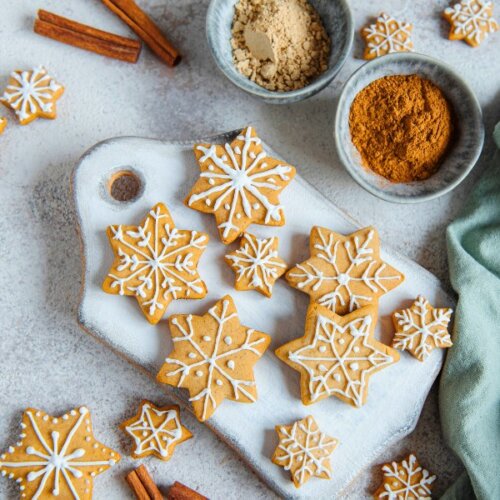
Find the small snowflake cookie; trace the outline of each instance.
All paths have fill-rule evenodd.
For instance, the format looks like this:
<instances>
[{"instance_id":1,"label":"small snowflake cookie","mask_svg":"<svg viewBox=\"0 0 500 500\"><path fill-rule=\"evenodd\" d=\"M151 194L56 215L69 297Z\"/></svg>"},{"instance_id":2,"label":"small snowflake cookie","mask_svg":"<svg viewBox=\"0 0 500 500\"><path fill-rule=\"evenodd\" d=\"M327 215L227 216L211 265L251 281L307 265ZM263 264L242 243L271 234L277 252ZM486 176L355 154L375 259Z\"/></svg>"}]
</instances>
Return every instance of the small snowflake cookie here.
<instances>
[{"instance_id":1,"label":"small snowflake cookie","mask_svg":"<svg viewBox=\"0 0 500 500\"><path fill-rule=\"evenodd\" d=\"M425 297L419 296L410 308L396 311L392 316L394 325L396 332L392 343L392 347L409 352L420 361L424 361L433 349L438 348L447 348L453 346L448 330L448 325L451 319L452 309L446 308L433 308Z\"/></svg>"},{"instance_id":2,"label":"small snowflake cookie","mask_svg":"<svg viewBox=\"0 0 500 500\"><path fill-rule=\"evenodd\" d=\"M377 304L378 298L402 283L405 277L398 271L381 260L378 232L372 227L364 228L345 237L326 228L313 227L310 236L310 249L311 257L287 272L286 279L290 285L310 295L312 301L324 306L341 315L346 314L366 305Z\"/></svg>"},{"instance_id":3,"label":"small snowflake cookie","mask_svg":"<svg viewBox=\"0 0 500 500\"><path fill-rule=\"evenodd\" d=\"M18 442L8 448L7 452L0 455L0 474L13 479L18 483L21 493L21 498L48 498L77 499L88 500L92 498L93 481L95 476L105 471L120 460L120 455L96 440L93 434L90 413L86 407L79 407L59 417L53 417L42 411L31 408L26 409L23 414L21 426L22 430Z\"/></svg>"},{"instance_id":4,"label":"small snowflake cookie","mask_svg":"<svg viewBox=\"0 0 500 500\"><path fill-rule=\"evenodd\" d=\"M205 297L208 289L200 277L197 268L199 260L209 241L208 234L187 230L181 230L176 228L168 210L164 204L158 203L149 212L139 226L127 226L117 225L108 227L107 234L115 256L113 264L102 285L104 291L111 294L135 296L144 314L150 323L155 324L160 321L169 303L177 299L197 299Z\"/></svg>"},{"instance_id":5,"label":"small snowflake cookie","mask_svg":"<svg viewBox=\"0 0 500 500\"><path fill-rule=\"evenodd\" d=\"M408 23L399 21L383 12L377 19L375 23L365 27L361 31L361 35L365 42L364 59L369 60L388 54L398 52L407 52L413 50L413 44L411 38L412 25Z\"/></svg>"},{"instance_id":6,"label":"small snowflake cookie","mask_svg":"<svg viewBox=\"0 0 500 500\"><path fill-rule=\"evenodd\" d=\"M312 477L331 479L331 468L329 457L338 445L338 440L328 436L320 431L316 422L312 416L308 416L289 425L279 425L274 427L280 440L272 458L272 462L290 471L293 484L298 488L304 484Z\"/></svg>"},{"instance_id":7,"label":"small snowflake cookie","mask_svg":"<svg viewBox=\"0 0 500 500\"><path fill-rule=\"evenodd\" d=\"M221 240L225 245L233 242L253 223L272 226L282 226L285 222L283 208L279 203L279 195L295 176L295 168L278 159L269 157L263 147L262 142L253 128L249 126L238 135L231 144L220 145L210 144L196 144L193 149L201 170L200 176L185 201L187 206L201 212L214 214Z\"/></svg>"},{"instance_id":8,"label":"small snowflake cookie","mask_svg":"<svg viewBox=\"0 0 500 500\"><path fill-rule=\"evenodd\" d=\"M230 296L226 296L219 300L204 316L184 315L174 315L169 318L169 323L174 349L166 359L157 376L158 382L188 389L195 414L200 421L206 421L211 415L225 398L239 402L248 403L256 402L257 397L256 385L253 374L253 367L266 350L271 340L270 336L245 326L241 325L234 302Z\"/></svg>"},{"instance_id":9,"label":"small snowflake cookie","mask_svg":"<svg viewBox=\"0 0 500 500\"><path fill-rule=\"evenodd\" d=\"M379 500L430 500L432 484L435 480L437 476L432 475L418 464L416 457L411 453L407 458L401 462L394 462L385 464L382 468L384 474L383 481L381 485L374 495L374 499Z\"/></svg>"},{"instance_id":10,"label":"small snowflake cookie","mask_svg":"<svg viewBox=\"0 0 500 500\"><path fill-rule=\"evenodd\" d=\"M31 70L23 71L20 70L12 72L7 86L0 100L5 106L11 108L17 116L21 125L26 125L38 118L56 119L56 102L64 92L64 87L58 83L47 73L46 68L40 67Z\"/></svg>"},{"instance_id":11,"label":"small snowflake cookie","mask_svg":"<svg viewBox=\"0 0 500 500\"><path fill-rule=\"evenodd\" d=\"M0 117L0 133L1 135L4 131L7 125L8 121L6 118Z\"/></svg>"},{"instance_id":12,"label":"small snowflake cookie","mask_svg":"<svg viewBox=\"0 0 500 500\"><path fill-rule=\"evenodd\" d=\"M499 30L499 25L493 17L493 2L481 0L462 0L461 2L449 7L443 12L443 16L450 24L449 40L463 40L473 47L478 47L488 35Z\"/></svg>"},{"instance_id":13,"label":"small snowflake cookie","mask_svg":"<svg viewBox=\"0 0 500 500\"><path fill-rule=\"evenodd\" d=\"M131 455L135 459L153 455L164 461L168 461L172 456L177 445L191 438L193 434L181 424L179 407L175 405L163 407L159 407L147 400L142 400L140 404L138 412L131 418L121 424L120 428L134 439L135 447Z\"/></svg>"},{"instance_id":14,"label":"small snowflake cookie","mask_svg":"<svg viewBox=\"0 0 500 500\"><path fill-rule=\"evenodd\" d=\"M267 238L269 239L259 238L249 233L245 233L241 240L239 249L225 256L226 261L236 274L235 287L237 291L256 290L268 297L271 297L273 286L276 280L286 272L286 264L278 255L278 247L279 241L277 237Z\"/></svg>"}]
</instances>

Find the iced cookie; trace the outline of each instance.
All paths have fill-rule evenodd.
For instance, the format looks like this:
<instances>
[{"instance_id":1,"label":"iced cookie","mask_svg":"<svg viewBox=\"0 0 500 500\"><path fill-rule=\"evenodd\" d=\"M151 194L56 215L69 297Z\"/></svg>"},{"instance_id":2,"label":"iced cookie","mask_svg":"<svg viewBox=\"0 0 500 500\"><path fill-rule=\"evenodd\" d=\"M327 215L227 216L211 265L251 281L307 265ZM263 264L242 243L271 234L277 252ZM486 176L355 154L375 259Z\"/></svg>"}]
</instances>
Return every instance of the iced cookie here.
<instances>
[{"instance_id":1,"label":"iced cookie","mask_svg":"<svg viewBox=\"0 0 500 500\"><path fill-rule=\"evenodd\" d=\"M425 297L419 296L410 308L399 310L393 313L392 318L396 332L392 342L392 347L401 350L405 350L409 352L420 361L424 361L433 349L438 348L445 348L453 346L448 330L448 325L451 319L452 309L446 308L433 308Z\"/></svg>"},{"instance_id":2,"label":"iced cookie","mask_svg":"<svg viewBox=\"0 0 500 500\"><path fill-rule=\"evenodd\" d=\"M128 226L116 225L108 227L107 234L115 256L113 264L102 285L104 291L111 294L135 296L144 314L150 323L155 324L161 319L169 303L176 299L202 299L207 293L206 285L200 277L197 268L199 260L209 241L208 235L197 231L181 230L176 228L168 210L164 204L158 203L149 212L139 226Z\"/></svg>"},{"instance_id":3,"label":"iced cookie","mask_svg":"<svg viewBox=\"0 0 500 500\"><path fill-rule=\"evenodd\" d=\"M47 73L46 68L40 67L31 70L23 71L22 70L12 72L7 86L0 100L6 106L12 109L17 116L21 125L26 125L38 118L56 119L56 102L64 92L64 87L58 83Z\"/></svg>"},{"instance_id":4,"label":"iced cookie","mask_svg":"<svg viewBox=\"0 0 500 500\"><path fill-rule=\"evenodd\" d=\"M385 464L382 468L384 475L382 484L374 494L374 499L379 500L387 499L422 500L430 500L432 484L435 480L437 476L432 475L418 464L416 457L411 453L407 458L401 462L394 462Z\"/></svg>"},{"instance_id":5,"label":"iced cookie","mask_svg":"<svg viewBox=\"0 0 500 500\"><path fill-rule=\"evenodd\" d=\"M283 208L279 203L279 195L295 176L295 168L280 160L268 156L253 128L249 126L240 133L231 144L220 145L210 144L196 144L193 149L201 170L200 176L185 201L187 206L201 212L214 214L221 240L225 245L233 242L253 223L272 226L282 226L285 222Z\"/></svg>"},{"instance_id":6,"label":"iced cookie","mask_svg":"<svg viewBox=\"0 0 500 500\"><path fill-rule=\"evenodd\" d=\"M286 279L290 285L310 295L312 301L324 306L341 315L346 314L366 305L377 304L378 298L403 282L405 276L381 260L378 232L373 227L368 227L346 236L341 235L330 230L316 226L311 230L310 241L310 258L287 272Z\"/></svg>"},{"instance_id":7,"label":"iced cookie","mask_svg":"<svg viewBox=\"0 0 500 500\"><path fill-rule=\"evenodd\" d=\"M442 15L450 24L449 40L463 40L473 47L478 47L488 35L499 30L499 25L493 17L493 2L481 0L464 0L445 9Z\"/></svg>"},{"instance_id":8,"label":"iced cookie","mask_svg":"<svg viewBox=\"0 0 500 500\"><path fill-rule=\"evenodd\" d=\"M269 239L259 238L249 233L245 233L241 240L239 249L225 256L226 261L236 274L235 285L236 290L240 291L251 290L256 290L268 297L271 297L273 286L276 280L286 272L286 264L278 255L278 247L279 241L277 237L267 238Z\"/></svg>"},{"instance_id":9,"label":"iced cookie","mask_svg":"<svg viewBox=\"0 0 500 500\"><path fill-rule=\"evenodd\" d=\"M308 405L333 395L355 407L361 407L367 400L369 379L377 372L399 361L399 352L374 339L374 333L377 317L376 307L370 306L364 307L344 316L340 316L321 306L314 304L309 307L307 312L304 336L287 343L276 350L276 355L288 365L300 373L301 397L304 404Z\"/></svg>"},{"instance_id":10,"label":"iced cookie","mask_svg":"<svg viewBox=\"0 0 500 500\"><path fill-rule=\"evenodd\" d=\"M253 372L254 365L266 350L271 340L270 336L242 325L239 320L234 302L230 296L226 296L219 300L204 316L184 315L174 315L169 318L169 323L174 349L166 359L157 376L159 382L188 389L195 415L202 422L209 418L225 398L244 403L256 402L257 392Z\"/></svg>"},{"instance_id":11,"label":"iced cookie","mask_svg":"<svg viewBox=\"0 0 500 500\"><path fill-rule=\"evenodd\" d=\"M46 499L57 497L63 499L77 499L87 500L92 498L93 481L95 476L105 471L120 460L120 455L96 440L93 434L90 413L86 407L79 407L59 417L53 417L42 411L30 408L26 409L23 414L19 441L0 456L0 474L13 479L18 483L21 493L21 498Z\"/></svg>"},{"instance_id":12,"label":"iced cookie","mask_svg":"<svg viewBox=\"0 0 500 500\"><path fill-rule=\"evenodd\" d=\"M0 133L1 135L4 131L6 127L8 122L6 118L0 117Z\"/></svg>"},{"instance_id":13,"label":"iced cookie","mask_svg":"<svg viewBox=\"0 0 500 500\"><path fill-rule=\"evenodd\" d=\"M391 53L413 51L413 45L411 38L412 25L406 22L399 21L383 12L377 19L375 23L364 27L361 31L361 35L365 42L364 59L369 60Z\"/></svg>"},{"instance_id":14,"label":"iced cookie","mask_svg":"<svg viewBox=\"0 0 500 500\"><path fill-rule=\"evenodd\" d=\"M179 407L175 405L160 407L151 402L146 400L142 400L138 412L131 418L121 424L120 428L134 439L135 447L131 455L135 459L153 455L164 461L168 461L172 456L177 445L191 438L193 434L181 424Z\"/></svg>"},{"instance_id":15,"label":"iced cookie","mask_svg":"<svg viewBox=\"0 0 500 500\"><path fill-rule=\"evenodd\" d=\"M291 425L279 425L274 427L280 440L272 458L272 462L290 471L293 483L298 488L304 484L312 477L331 479L331 468L329 457L338 445L338 440L328 436L321 432L312 416L308 416L295 422Z\"/></svg>"}]
</instances>

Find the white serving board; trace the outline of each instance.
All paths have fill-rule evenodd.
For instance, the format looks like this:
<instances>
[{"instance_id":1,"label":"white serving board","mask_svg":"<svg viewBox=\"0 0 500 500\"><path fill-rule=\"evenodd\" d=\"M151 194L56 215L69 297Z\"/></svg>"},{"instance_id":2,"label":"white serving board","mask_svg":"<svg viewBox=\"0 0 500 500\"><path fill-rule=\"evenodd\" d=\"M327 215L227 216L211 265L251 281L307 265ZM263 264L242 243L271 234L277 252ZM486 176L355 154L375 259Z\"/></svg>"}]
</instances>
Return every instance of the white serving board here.
<instances>
[{"instance_id":1,"label":"white serving board","mask_svg":"<svg viewBox=\"0 0 500 500\"><path fill-rule=\"evenodd\" d=\"M388 446L413 430L427 394L442 365L444 351L436 349L423 364L403 352L398 363L376 374L371 380L367 403L359 410L334 398L327 399L307 407L300 402L299 375L276 358L273 349L302 334L309 296L289 287L283 279L277 281L271 300L253 291L238 292L233 288L234 274L223 261L224 254L237 248L238 242L225 247L219 240L213 216L199 213L184 206L182 202L197 178L199 169L192 152L193 143L170 143L156 140L124 137L101 142L84 155L75 169L73 183L75 201L79 219L84 261L84 281L78 319L82 327L118 353L154 376L171 348L168 325L164 320L154 326L147 322L134 298L106 294L101 289L101 284L114 258L105 233L106 227L112 224L138 224L153 205L161 201L167 205L177 226L182 229L194 229L209 233L211 240L200 261L200 273L210 291L204 300L172 302L166 315L177 313L203 314L222 295L231 294L235 301L242 323L271 335L273 340L270 348L255 367L259 401L249 406L225 400L207 424L245 459L252 468L280 495L287 498L334 498ZM318 225L346 234L355 230L357 225L298 175L280 197L285 208L286 226L276 228L253 225L248 230L260 236L278 235L280 239L279 254L290 266L309 257L308 239L311 226ZM339 439L340 444L331 457L333 471L332 480L312 479L300 489L295 489L287 472L269 461L277 442L274 427L278 424L288 424L311 413L324 432ZM390 312L408 304L420 293L439 306L453 306L453 301L443 290L437 278L420 266L385 247L381 257L406 275L406 281L381 299L378 336L388 344L393 334ZM118 170L133 170L142 178L143 192L134 202L117 202L108 195L107 182ZM165 385L166 391L188 409L187 392ZM231 133L203 140L207 142L225 142L231 139ZM270 155L277 156L268 146L263 145Z\"/></svg>"}]
</instances>

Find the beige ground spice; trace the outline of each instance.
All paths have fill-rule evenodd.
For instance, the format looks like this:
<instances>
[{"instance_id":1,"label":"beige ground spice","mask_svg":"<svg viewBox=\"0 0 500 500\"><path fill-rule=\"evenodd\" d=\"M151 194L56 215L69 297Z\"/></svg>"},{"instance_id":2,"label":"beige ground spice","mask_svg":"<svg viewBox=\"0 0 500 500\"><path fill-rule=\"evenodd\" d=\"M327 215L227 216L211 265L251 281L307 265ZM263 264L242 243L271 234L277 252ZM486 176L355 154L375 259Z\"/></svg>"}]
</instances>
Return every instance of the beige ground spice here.
<instances>
[{"instance_id":1,"label":"beige ground spice","mask_svg":"<svg viewBox=\"0 0 500 500\"><path fill-rule=\"evenodd\" d=\"M307 0L239 0L235 7L232 31L233 60L236 67L241 73L268 90L289 91L302 88L327 69L331 46L330 40L318 14Z\"/></svg>"}]
</instances>

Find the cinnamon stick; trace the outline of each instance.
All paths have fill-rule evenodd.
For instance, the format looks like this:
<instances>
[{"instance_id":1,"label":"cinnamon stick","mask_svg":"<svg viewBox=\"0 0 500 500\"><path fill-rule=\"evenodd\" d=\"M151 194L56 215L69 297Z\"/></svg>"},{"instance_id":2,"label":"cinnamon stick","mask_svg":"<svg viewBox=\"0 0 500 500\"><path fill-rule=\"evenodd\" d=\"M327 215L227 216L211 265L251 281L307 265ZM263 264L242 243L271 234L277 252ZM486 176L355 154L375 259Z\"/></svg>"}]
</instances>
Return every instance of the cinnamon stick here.
<instances>
[{"instance_id":1,"label":"cinnamon stick","mask_svg":"<svg viewBox=\"0 0 500 500\"><path fill-rule=\"evenodd\" d=\"M204 496L184 485L176 481L170 488L167 494L167 500L209 500Z\"/></svg>"},{"instance_id":2,"label":"cinnamon stick","mask_svg":"<svg viewBox=\"0 0 500 500\"><path fill-rule=\"evenodd\" d=\"M141 481L151 500L163 500L163 497L161 493L154 482L148 471L144 465L140 465L135 471L138 477Z\"/></svg>"},{"instance_id":3,"label":"cinnamon stick","mask_svg":"<svg viewBox=\"0 0 500 500\"><path fill-rule=\"evenodd\" d=\"M144 486L138 476L135 469L127 474L125 478L130 487L138 500L150 500L149 494L147 492Z\"/></svg>"}]
</instances>

